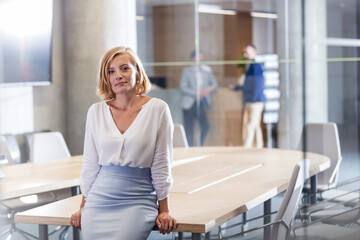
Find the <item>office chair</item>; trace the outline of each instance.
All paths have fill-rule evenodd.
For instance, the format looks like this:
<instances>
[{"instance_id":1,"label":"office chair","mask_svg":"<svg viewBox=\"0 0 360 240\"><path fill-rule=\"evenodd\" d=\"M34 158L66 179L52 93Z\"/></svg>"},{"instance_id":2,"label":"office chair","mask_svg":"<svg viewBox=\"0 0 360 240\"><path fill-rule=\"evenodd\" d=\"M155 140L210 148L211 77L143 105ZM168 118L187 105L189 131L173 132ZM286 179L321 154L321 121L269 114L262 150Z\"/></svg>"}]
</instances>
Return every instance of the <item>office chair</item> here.
<instances>
[{"instance_id":1,"label":"office chair","mask_svg":"<svg viewBox=\"0 0 360 240\"><path fill-rule=\"evenodd\" d=\"M219 239L223 239L225 240L240 236L242 236L247 233L261 229L267 227L271 227L271 240L287 240L290 234L291 225L296 213L298 204L301 194L305 179L307 178L308 173L309 161L306 159L295 165L295 166L287 189L279 209L275 217L274 221L264 225L257 227L235 234L228 236L222 236L221 230L220 228L219 235ZM251 221L265 217L265 216L258 217L247 220L247 222ZM229 229L239 225L240 224L235 224L226 227L226 229Z\"/></svg>"},{"instance_id":2,"label":"office chair","mask_svg":"<svg viewBox=\"0 0 360 240\"><path fill-rule=\"evenodd\" d=\"M42 133L36 133L32 135L30 147L30 162L41 162L54 160L63 158L67 158L71 157L71 155L64 139L60 132L44 132Z\"/></svg>"},{"instance_id":3,"label":"office chair","mask_svg":"<svg viewBox=\"0 0 360 240\"><path fill-rule=\"evenodd\" d=\"M2 166L14 164L13 158L12 158L10 149L9 148L5 137L1 135L0 136L0 154L1 158Z\"/></svg>"},{"instance_id":4,"label":"office chair","mask_svg":"<svg viewBox=\"0 0 360 240\"><path fill-rule=\"evenodd\" d=\"M30 150L29 162L39 162L50 161L65 158L71 157L69 150L63 136L60 132L42 132L38 133L34 133L31 137ZM55 194L57 200L63 199L72 196L70 189L64 189L55 191L51 193ZM62 230L61 236L65 236L70 227L63 227L55 230L56 231ZM55 232L53 232L48 235L50 235Z\"/></svg>"},{"instance_id":5,"label":"office chair","mask_svg":"<svg viewBox=\"0 0 360 240\"><path fill-rule=\"evenodd\" d=\"M48 132L50 132L50 130L37 130L35 131L23 133L24 139L25 155L25 162L29 162L30 156L30 150L31 146L32 136L37 133Z\"/></svg>"},{"instance_id":6,"label":"office chair","mask_svg":"<svg viewBox=\"0 0 360 240\"><path fill-rule=\"evenodd\" d=\"M2 136L4 136L6 143L10 152L10 154L14 164L20 164L21 162L21 154L19 145L16 139L15 135L11 134L5 134Z\"/></svg>"},{"instance_id":7,"label":"office chair","mask_svg":"<svg viewBox=\"0 0 360 240\"><path fill-rule=\"evenodd\" d=\"M40 197L37 195L33 195L32 198L39 200L35 202L33 201L28 202L29 197L21 198L17 198L2 200L0 203L2 209L5 209L2 211L6 211L6 219L3 219L5 223L11 224L11 227L7 229L2 233L1 232L0 237L4 236L8 236L9 240L16 231L25 239L29 239L29 237L36 238L35 236L22 230L18 228L14 222L14 213L21 211L42 205L51 202L49 201L44 201L44 198ZM11 153L6 140L4 136L0 136L0 155L4 155L8 162L10 164L14 163ZM52 201L55 200L54 195L49 195L52 196ZM19 158L20 160L20 155Z\"/></svg>"},{"instance_id":8,"label":"office chair","mask_svg":"<svg viewBox=\"0 0 360 240\"><path fill-rule=\"evenodd\" d=\"M310 222L295 224L292 228L292 234L289 238L294 240L301 239L333 239L352 240L359 239L360 233L360 227L355 228L339 226L342 225L349 224L348 219L352 218L356 222L358 221L360 213L360 205L357 206L348 210L342 210L337 212L332 215ZM346 220L346 223L343 221Z\"/></svg>"},{"instance_id":9,"label":"office chair","mask_svg":"<svg viewBox=\"0 0 360 240\"><path fill-rule=\"evenodd\" d=\"M329 122L327 123L308 123L303 132L298 146L298 150L303 150L303 143L304 131L306 131L306 151L322 154L330 158L331 162L330 168L318 174L317 183L319 201L327 200L331 199L338 202L347 202L348 205L354 206L355 203L348 200L359 198L360 196L356 191L350 193L346 191L339 189L338 181L340 164L342 160L340 144L337 127L335 123ZM309 189L309 184L305 187Z\"/></svg>"},{"instance_id":10,"label":"office chair","mask_svg":"<svg viewBox=\"0 0 360 240\"><path fill-rule=\"evenodd\" d=\"M41 162L54 160L64 158L71 157L71 156L64 139L61 133L57 132L44 132L32 134L31 142L30 147L30 162ZM64 189L60 190L41 193L23 197L21 198L16 198L3 201L3 205L7 207L13 216L17 212L22 211L39 206L59 200L71 196L71 192L70 189ZM24 238L28 239L27 236L36 237L28 233L19 230L13 222L12 228L19 232ZM49 234L50 235L60 230L62 231L61 236L66 236L65 232L70 228L66 227L59 227ZM10 234L14 232L13 230L10 230ZM30 199L35 201L26 201Z\"/></svg>"}]
</instances>

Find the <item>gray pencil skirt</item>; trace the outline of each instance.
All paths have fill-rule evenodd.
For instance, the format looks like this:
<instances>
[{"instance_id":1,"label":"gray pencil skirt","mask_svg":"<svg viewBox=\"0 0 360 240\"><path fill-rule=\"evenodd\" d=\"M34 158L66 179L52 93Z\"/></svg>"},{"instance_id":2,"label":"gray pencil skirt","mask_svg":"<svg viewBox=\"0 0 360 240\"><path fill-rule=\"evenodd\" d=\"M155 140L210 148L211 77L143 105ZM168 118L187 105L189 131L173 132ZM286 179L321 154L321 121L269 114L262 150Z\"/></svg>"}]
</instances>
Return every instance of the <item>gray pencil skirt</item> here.
<instances>
[{"instance_id":1,"label":"gray pencil skirt","mask_svg":"<svg viewBox=\"0 0 360 240\"><path fill-rule=\"evenodd\" d=\"M115 165L111 166L102 166L87 196L85 205L82 211L81 221L83 238L85 240L99 239L114 240L145 240L153 229L158 212L157 200L152 182L150 168L141 168L125 167Z\"/></svg>"}]
</instances>

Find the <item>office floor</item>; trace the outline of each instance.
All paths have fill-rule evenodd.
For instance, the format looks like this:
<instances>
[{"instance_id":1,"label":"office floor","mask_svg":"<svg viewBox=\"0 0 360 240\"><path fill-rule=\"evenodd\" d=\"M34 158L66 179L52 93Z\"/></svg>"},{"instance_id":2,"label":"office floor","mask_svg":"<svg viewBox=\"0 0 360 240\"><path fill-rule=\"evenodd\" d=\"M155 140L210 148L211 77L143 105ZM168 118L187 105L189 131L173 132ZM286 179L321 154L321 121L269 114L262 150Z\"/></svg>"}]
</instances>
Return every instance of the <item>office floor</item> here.
<instances>
[{"instance_id":1,"label":"office floor","mask_svg":"<svg viewBox=\"0 0 360 240\"><path fill-rule=\"evenodd\" d=\"M358 153L349 151L345 146L342 150L343 154L343 161L340 167L340 171L339 182L355 177L360 176L360 158ZM234 238L235 239L252 240L259 239L263 239L263 232L260 230L248 234L242 237ZM168 240L172 239L172 234L168 235L162 235L157 232L152 232L148 238L148 240ZM34 225L24 224L17 224L18 227L31 233L38 236L38 227ZM254 217L263 214L263 206L261 205L250 210L248 214L248 218ZM280 205L282 198L282 194L272 199L272 209L273 211L278 209ZM11 224L2 222L0 225L0 234L8 228ZM251 223L248 227L250 228L254 226L262 225L262 220L258 220ZM239 222L243 219L240 215L230 221L229 224L235 222ZM17 233L15 233L12 239L15 240L20 240L25 239ZM59 234L55 234L49 238L51 240L59 239ZM216 229L211 232L212 234L212 238L216 238L217 231ZM8 239L4 236L0 236L0 240L5 240ZM184 235L187 239L192 235L185 233ZM49 226L49 232L56 227L54 226ZM72 240L71 231L67 239ZM238 232L239 228L233 230L228 233L234 232ZM357 183L357 186L353 186L351 188L360 187L360 183Z\"/></svg>"}]
</instances>

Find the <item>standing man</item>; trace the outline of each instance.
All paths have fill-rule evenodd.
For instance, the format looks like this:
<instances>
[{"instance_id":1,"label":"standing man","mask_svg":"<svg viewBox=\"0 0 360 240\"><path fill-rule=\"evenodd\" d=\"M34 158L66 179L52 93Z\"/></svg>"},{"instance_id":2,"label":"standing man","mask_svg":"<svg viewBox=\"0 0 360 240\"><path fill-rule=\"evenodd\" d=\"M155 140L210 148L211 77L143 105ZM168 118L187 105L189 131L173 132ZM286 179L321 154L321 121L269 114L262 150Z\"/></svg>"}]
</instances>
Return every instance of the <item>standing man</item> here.
<instances>
[{"instance_id":1,"label":"standing man","mask_svg":"<svg viewBox=\"0 0 360 240\"><path fill-rule=\"evenodd\" d=\"M205 110L211 108L211 95L217 88L217 83L213 75L210 67L202 64L198 66L196 65L189 66L183 69L181 78L180 87L182 95L182 104L184 120L184 126L189 146L194 146L194 120L196 119L201 130L200 139L200 145L203 146L208 132L210 128ZM196 52L194 50L191 55L192 62L196 60ZM203 61L203 55L200 51L199 56L199 61Z\"/></svg>"},{"instance_id":2,"label":"standing man","mask_svg":"<svg viewBox=\"0 0 360 240\"><path fill-rule=\"evenodd\" d=\"M261 124L261 118L264 107L265 97L263 92L264 90L264 86L263 69L259 63L252 62L246 66L246 75L244 85L231 85L228 87L232 90L243 90L244 110L243 114L247 114L248 120L246 126L246 135L244 145L244 147L252 147L254 143L254 139L257 148L263 148L263 142ZM256 52L256 47L252 44L247 44L243 51L244 56L246 60L253 61L255 60Z\"/></svg>"}]
</instances>

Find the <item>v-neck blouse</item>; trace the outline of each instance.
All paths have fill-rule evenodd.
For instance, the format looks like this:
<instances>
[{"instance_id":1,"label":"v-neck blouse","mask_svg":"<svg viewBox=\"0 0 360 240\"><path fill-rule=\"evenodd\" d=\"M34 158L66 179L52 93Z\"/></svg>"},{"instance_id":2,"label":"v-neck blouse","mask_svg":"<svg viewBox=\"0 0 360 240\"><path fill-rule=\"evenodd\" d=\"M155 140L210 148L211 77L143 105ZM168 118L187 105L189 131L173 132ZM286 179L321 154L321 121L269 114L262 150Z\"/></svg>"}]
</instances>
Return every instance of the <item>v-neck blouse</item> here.
<instances>
[{"instance_id":1,"label":"v-neck blouse","mask_svg":"<svg viewBox=\"0 0 360 240\"><path fill-rule=\"evenodd\" d=\"M173 123L168 105L163 101L157 98L153 98L143 105L140 111L128 129L122 134L117 127L111 113L110 108L105 101L93 104L88 111L86 124L83 159L83 166L80 178L80 185L83 195L86 196L96 178L97 174L102 166L116 165L143 168L151 168L153 183L158 199L161 200L168 196L172 184L171 167L173 156L172 150L173 134Z\"/></svg>"}]
</instances>

